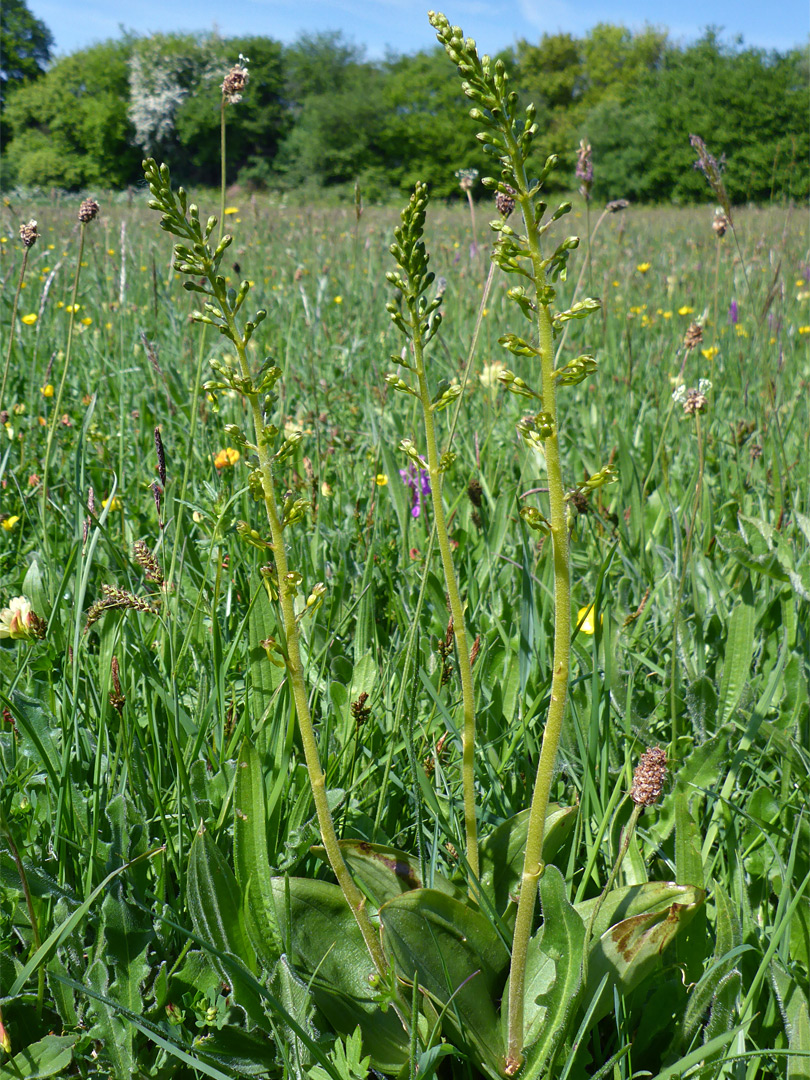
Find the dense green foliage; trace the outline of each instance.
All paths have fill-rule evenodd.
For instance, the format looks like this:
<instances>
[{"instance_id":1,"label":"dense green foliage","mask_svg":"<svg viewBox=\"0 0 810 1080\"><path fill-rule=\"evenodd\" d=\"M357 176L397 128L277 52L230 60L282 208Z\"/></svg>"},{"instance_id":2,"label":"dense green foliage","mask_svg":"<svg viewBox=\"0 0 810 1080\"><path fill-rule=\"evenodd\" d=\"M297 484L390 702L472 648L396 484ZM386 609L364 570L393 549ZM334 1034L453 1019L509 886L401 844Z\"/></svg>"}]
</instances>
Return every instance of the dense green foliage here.
<instances>
[{"instance_id":1,"label":"dense green foliage","mask_svg":"<svg viewBox=\"0 0 810 1080\"><path fill-rule=\"evenodd\" d=\"M321 861L284 668L268 661L280 628L264 587L261 509L249 491L249 452L238 458L225 424L246 425L241 399L230 391L200 391L209 358L227 359L229 343L188 327L196 303L170 271L170 244L141 200L109 195L86 233L77 304L71 313L77 201L55 197L15 203L16 215L40 221L14 326L9 313L22 255L15 218L4 208L0 353L12 352L0 455L0 607L24 593L48 624L44 640L0 640L0 1000L16 1071L0 1050L0 1074L191 1080L192 1075L305 1077L317 1060L330 1079L367 1076L366 1056L382 1044L405 1056L390 1009L376 1026L326 993L324 981L366 977L362 965L341 973L328 948L353 936ZM659 1072L690 1052L720 1077L798 1078L810 1043L808 1023L808 901L810 486L807 226L788 208L739 212L739 253L730 234L718 241L705 211L631 209L600 224L587 273L604 299L602 315L573 325L564 358L586 351L598 358L600 379L561 390L565 475L579 479L612 458L620 480L586 498L575 519L573 681L554 796L563 807L544 888L580 905L592 904L613 864L630 808L620 801L642 748L675 740L671 789L641 820L617 884L637 891L665 881L666 901L709 894L645 983L599 1005L567 1075L581 1080L619 1051L616 1076ZM357 841L352 867L373 898L383 875L369 873L366 841L422 853L437 919L453 908L462 838L456 668L443 683L447 606L436 553L427 560L430 512L414 517L396 443L415 432L415 411L382 378L401 342L385 311L395 213L283 207L262 194L239 203L226 220L236 239L221 270L238 285L237 261L268 314L250 342L256 368L268 354L284 369L284 396L270 420L305 437L277 478L311 506L287 535L305 596L317 581L327 585L320 608L300 618L307 675L332 804L343 836ZM486 304L479 347L462 400L446 494L460 584L480 650L473 669L480 706L478 759L483 838L526 806L548 696L552 608L549 545L520 523L521 495L544 484L513 432L522 405L496 382L500 338L515 322L501 279ZM469 221L457 208L433 207L426 222L433 269L448 282L433 377L460 377L489 263L483 244L471 255ZM283 959L269 972L249 942L266 912L240 899L263 887L276 904ZM516 871L496 862L504 830L485 843L482 870L506 919ZM414 892L405 892L386 914L408 958ZM705 413L687 414L671 393L711 378ZM484 918L469 919L468 940L489 939L497 990L500 943ZM153 549L169 585L148 579L132 548L139 539ZM483 995L469 991L457 1004L479 1042ZM587 223L582 203L549 234L549 246ZM453 1055L434 1061L443 1079L481 1075ZM154 428L161 428L167 473L157 507ZM416 624L417 681L401 681L408 638ZM85 624L107 585L129 597ZM588 249L584 245L559 296L570 301ZM684 330L699 315L704 341L684 352ZM41 485L48 431L55 436L46 498ZM329 1049L334 1029L347 1036L360 1020L365 1034ZM64 367L70 316L75 317L70 366Z\"/></svg>"},{"instance_id":2,"label":"dense green foliage","mask_svg":"<svg viewBox=\"0 0 810 1080\"><path fill-rule=\"evenodd\" d=\"M53 38L46 25L31 13L24 0L4 0L0 13L0 109L5 105L8 94L20 86L39 77L50 60Z\"/></svg>"},{"instance_id":3,"label":"dense green foliage","mask_svg":"<svg viewBox=\"0 0 810 1080\"><path fill-rule=\"evenodd\" d=\"M250 81L240 106L228 108L230 178L253 186L280 189L351 187L359 177L369 199L382 200L404 193L421 177L440 195L453 193L455 169L484 166L485 159L468 136L476 130L465 116L458 80L438 50L371 62L338 34L312 34L286 48L267 38L227 39L166 34L107 43L58 60L42 79L9 89L8 125L11 135L3 183L71 188L137 183L141 154L162 154L178 162L176 173L183 182L219 182L219 86L240 52L249 58ZM663 32L647 28L634 34L620 26L600 24L579 39L567 34L546 35L537 43L521 41L502 58L527 99L537 103L540 126L533 164L538 171L550 151L561 153L565 167L556 182L572 185L575 150L583 136L593 145L596 157L595 192L598 197L685 201L701 195L701 180L692 174L687 135L698 133L727 161L727 186L735 202L808 197L810 189L806 160L810 149L806 120L810 101L806 56L798 49L783 55L721 42L712 31L686 47L673 44Z\"/></svg>"}]
</instances>

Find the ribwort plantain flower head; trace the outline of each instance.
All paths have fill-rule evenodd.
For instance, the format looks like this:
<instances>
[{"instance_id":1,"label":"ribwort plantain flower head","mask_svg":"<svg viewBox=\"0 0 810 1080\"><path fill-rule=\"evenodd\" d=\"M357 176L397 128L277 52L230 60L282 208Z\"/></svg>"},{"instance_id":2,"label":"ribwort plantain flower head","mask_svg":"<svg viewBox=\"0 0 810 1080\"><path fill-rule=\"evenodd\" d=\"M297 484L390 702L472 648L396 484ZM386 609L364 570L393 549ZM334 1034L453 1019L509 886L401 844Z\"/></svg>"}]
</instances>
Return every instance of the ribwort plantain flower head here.
<instances>
[{"instance_id":1,"label":"ribwort plantain flower head","mask_svg":"<svg viewBox=\"0 0 810 1080\"><path fill-rule=\"evenodd\" d=\"M32 219L26 224L21 224L19 233L21 241L28 250L34 245L39 237L36 220Z\"/></svg>"},{"instance_id":2,"label":"ribwort plantain flower head","mask_svg":"<svg viewBox=\"0 0 810 1080\"><path fill-rule=\"evenodd\" d=\"M79 221L83 224L88 223L96 218L100 209L99 205L93 198L86 198L81 204L78 213Z\"/></svg>"},{"instance_id":3,"label":"ribwort plantain flower head","mask_svg":"<svg viewBox=\"0 0 810 1080\"><path fill-rule=\"evenodd\" d=\"M644 752L634 773L633 782L630 794L632 801L638 806L648 807L654 805L660 797L667 774L665 751L659 747L653 747Z\"/></svg>"},{"instance_id":4,"label":"ribwort plantain flower head","mask_svg":"<svg viewBox=\"0 0 810 1080\"><path fill-rule=\"evenodd\" d=\"M236 104L241 100L243 92L247 84L249 77L247 66L249 59L240 53L238 62L227 73L221 86L223 98L230 104Z\"/></svg>"}]
</instances>

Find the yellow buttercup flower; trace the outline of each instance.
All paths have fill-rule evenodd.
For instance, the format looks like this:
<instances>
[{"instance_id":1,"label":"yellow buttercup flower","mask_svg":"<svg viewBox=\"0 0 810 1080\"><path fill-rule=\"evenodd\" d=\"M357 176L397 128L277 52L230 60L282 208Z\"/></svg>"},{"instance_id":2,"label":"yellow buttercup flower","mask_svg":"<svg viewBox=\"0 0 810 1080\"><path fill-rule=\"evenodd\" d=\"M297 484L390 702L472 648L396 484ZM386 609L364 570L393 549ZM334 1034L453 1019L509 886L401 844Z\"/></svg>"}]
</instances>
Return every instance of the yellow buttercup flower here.
<instances>
[{"instance_id":1,"label":"yellow buttercup flower","mask_svg":"<svg viewBox=\"0 0 810 1080\"><path fill-rule=\"evenodd\" d=\"M648 272L652 265L648 262L643 262L638 264L636 268L639 273L644 274Z\"/></svg>"},{"instance_id":2,"label":"yellow buttercup flower","mask_svg":"<svg viewBox=\"0 0 810 1080\"><path fill-rule=\"evenodd\" d=\"M4 530L11 531L19 520L20 520L19 515L11 515L13 516L6 517L0 524Z\"/></svg>"},{"instance_id":3,"label":"yellow buttercup flower","mask_svg":"<svg viewBox=\"0 0 810 1080\"><path fill-rule=\"evenodd\" d=\"M121 508L121 500L117 495L110 498L102 499L102 507L106 509L108 506L111 511L115 511Z\"/></svg>"},{"instance_id":4,"label":"yellow buttercup flower","mask_svg":"<svg viewBox=\"0 0 810 1080\"><path fill-rule=\"evenodd\" d=\"M595 628L594 605L591 605L580 608L577 617L577 622L580 632L590 635L595 634ZM600 625L602 620L600 614Z\"/></svg>"},{"instance_id":5,"label":"yellow buttercup flower","mask_svg":"<svg viewBox=\"0 0 810 1080\"><path fill-rule=\"evenodd\" d=\"M678 309L678 314L682 316L688 315L694 313L694 309L692 306L684 305Z\"/></svg>"},{"instance_id":6,"label":"yellow buttercup flower","mask_svg":"<svg viewBox=\"0 0 810 1080\"><path fill-rule=\"evenodd\" d=\"M383 473L378 473L375 478L375 482L377 486L385 486L389 483L389 478L387 474Z\"/></svg>"},{"instance_id":7,"label":"yellow buttercup flower","mask_svg":"<svg viewBox=\"0 0 810 1080\"><path fill-rule=\"evenodd\" d=\"M719 354L719 348L713 345L709 347L701 350L703 357L710 361Z\"/></svg>"},{"instance_id":8,"label":"yellow buttercup flower","mask_svg":"<svg viewBox=\"0 0 810 1080\"><path fill-rule=\"evenodd\" d=\"M230 206L225 208L224 213L226 216L233 215L239 213L239 207Z\"/></svg>"},{"instance_id":9,"label":"yellow buttercup flower","mask_svg":"<svg viewBox=\"0 0 810 1080\"><path fill-rule=\"evenodd\" d=\"M219 451L214 457L214 464L217 469L222 469L228 467L233 467L240 460L241 456L240 452L234 448L228 447Z\"/></svg>"},{"instance_id":10,"label":"yellow buttercup flower","mask_svg":"<svg viewBox=\"0 0 810 1080\"><path fill-rule=\"evenodd\" d=\"M21 321L26 325L33 325L37 322L38 316L36 313L30 313L22 316Z\"/></svg>"},{"instance_id":11,"label":"yellow buttercup flower","mask_svg":"<svg viewBox=\"0 0 810 1080\"><path fill-rule=\"evenodd\" d=\"M54 386L50 383L45 385L40 388L40 392L44 397L49 398L54 397Z\"/></svg>"},{"instance_id":12,"label":"yellow buttercup flower","mask_svg":"<svg viewBox=\"0 0 810 1080\"><path fill-rule=\"evenodd\" d=\"M339 305L343 303L343 297L340 295L338 295L333 298L333 303Z\"/></svg>"}]
</instances>

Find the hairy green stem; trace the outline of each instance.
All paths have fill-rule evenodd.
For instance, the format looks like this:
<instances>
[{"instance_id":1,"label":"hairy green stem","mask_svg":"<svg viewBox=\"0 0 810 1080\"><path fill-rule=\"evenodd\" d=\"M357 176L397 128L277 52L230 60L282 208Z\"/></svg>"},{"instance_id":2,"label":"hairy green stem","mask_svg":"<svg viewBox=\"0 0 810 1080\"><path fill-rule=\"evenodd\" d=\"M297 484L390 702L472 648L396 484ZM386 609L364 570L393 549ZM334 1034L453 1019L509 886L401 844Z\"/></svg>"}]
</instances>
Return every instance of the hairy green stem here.
<instances>
[{"instance_id":1,"label":"hairy green stem","mask_svg":"<svg viewBox=\"0 0 810 1080\"><path fill-rule=\"evenodd\" d=\"M513 940L508 996L507 1071L512 1075L521 1065L524 1031L524 999L527 955L534 913L538 882L543 870L542 855L546 816L566 703L570 660L571 617L569 532L567 524L557 429L557 413L552 322L549 306L537 300L537 325L541 370L543 409L549 415L552 432L544 442L547 474L554 577L554 643L550 699L529 815L526 845ZM531 198L522 165L516 174L536 289L545 281L545 272ZM515 164L520 161L516 143L510 150Z\"/></svg>"},{"instance_id":2,"label":"hairy green stem","mask_svg":"<svg viewBox=\"0 0 810 1080\"><path fill-rule=\"evenodd\" d=\"M270 528L278 587L278 596L286 642L288 675L296 710L308 774L323 844L333 872L356 921L378 974L385 977L387 965L378 934L365 908L365 898L354 883L342 854L327 797L325 773L321 765L301 659L299 632L294 605L295 588L289 585L289 566L275 489L272 459L263 434L265 428L259 394L247 392L247 396L253 421L265 507ZM244 341L225 297L221 304L236 350L242 377L249 383L251 374Z\"/></svg>"},{"instance_id":3,"label":"hairy green stem","mask_svg":"<svg viewBox=\"0 0 810 1080\"><path fill-rule=\"evenodd\" d=\"M470 895L476 896L479 871L479 857L474 784L475 706L471 660L464 615L464 608L458 588L442 498L442 474L432 405L424 368L424 351L420 327L422 321L419 313L417 300L408 298L408 304L413 340L414 360L424 418L428 468L436 533L445 579L456 644L462 693L463 722L462 743L462 776L466 847L466 855L470 876Z\"/></svg>"}]
</instances>

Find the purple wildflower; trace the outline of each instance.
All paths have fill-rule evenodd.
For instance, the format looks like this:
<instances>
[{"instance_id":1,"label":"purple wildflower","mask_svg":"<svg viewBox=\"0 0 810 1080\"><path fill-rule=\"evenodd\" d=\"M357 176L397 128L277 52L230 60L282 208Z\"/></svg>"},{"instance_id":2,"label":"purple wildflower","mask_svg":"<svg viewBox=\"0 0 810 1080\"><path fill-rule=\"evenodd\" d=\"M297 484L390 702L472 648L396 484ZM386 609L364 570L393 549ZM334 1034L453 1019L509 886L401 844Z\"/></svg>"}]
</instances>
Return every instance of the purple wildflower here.
<instances>
[{"instance_id":1,"label":"purple wildflower","mask_svg":"<svg viewBox=\"0 0 810 1080\"><path fill-rule=\"evenodd\" d=\"M428 472L424 469L417 469L413 462L410 462L407 469L399 470L401 478L404 484L411 489L413 503L411 513L414 518L420 517L423 498L431 493Z\"/></svg>"},{"instance_id":2,"label":"purple wildflower","mask_svg":"<svg viewBox=\"0 0 810 1080\"><path fill-rule=\"evenodd\" d=\"M730 303L728 315L729 321L732 325L736 325L738 321L738 305L735 299L732 299L731 303Z\"/></svg>"}]
</instances>

